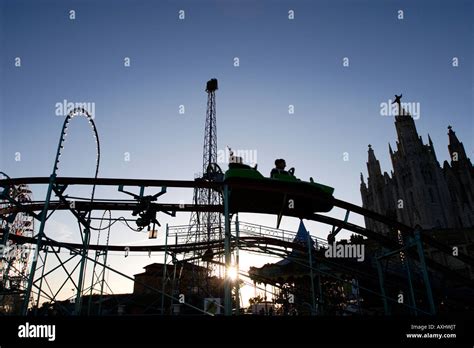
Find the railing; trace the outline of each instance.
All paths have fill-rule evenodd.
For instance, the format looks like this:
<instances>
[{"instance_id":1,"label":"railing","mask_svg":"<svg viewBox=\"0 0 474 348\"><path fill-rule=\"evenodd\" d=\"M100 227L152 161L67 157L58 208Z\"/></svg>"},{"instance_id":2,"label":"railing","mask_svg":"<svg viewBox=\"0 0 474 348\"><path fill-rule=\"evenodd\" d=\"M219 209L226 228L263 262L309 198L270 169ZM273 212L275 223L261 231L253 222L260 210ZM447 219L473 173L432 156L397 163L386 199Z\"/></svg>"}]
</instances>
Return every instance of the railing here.
<instances>
[{"instance_id":1,"label":"railing","mask_svg":"<svg viewBox=\"0 0 474 348\"><path fill-rule=\"evenodd\" d=\"M297 232L282 229L278 229L267 226L244 222L239 222L239 232L240 236L247 236L272 238L287 242L293 242L297 236ZM196 226L184 225L179 225L177 226L170 226L169 229L168 244L182 244L188 242L194 242L194 240L190 240L189 236L198 233ZM327 240L314 236L310 236L315 243L318 249L322 247L327 247ZM219 239L219 228L222 233L224 233L224 224L213 224L212 229L217 232L213 233L214 239ZM231 223L231 232L234 237L236 234L236 228L235 223Z\"/></svg>"}]
</instances>

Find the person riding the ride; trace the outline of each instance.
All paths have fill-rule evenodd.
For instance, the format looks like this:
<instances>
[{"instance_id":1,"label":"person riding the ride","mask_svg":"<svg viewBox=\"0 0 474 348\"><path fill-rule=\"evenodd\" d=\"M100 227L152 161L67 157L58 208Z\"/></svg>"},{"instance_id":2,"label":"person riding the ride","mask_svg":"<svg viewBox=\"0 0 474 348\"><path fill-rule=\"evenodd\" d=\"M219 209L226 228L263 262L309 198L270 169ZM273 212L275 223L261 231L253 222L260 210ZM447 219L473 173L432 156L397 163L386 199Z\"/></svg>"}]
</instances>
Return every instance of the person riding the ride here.
<instances>
[{"instance_id":1,"label":"person riding the ride","mask_svg":"<svg viewBox=\"0 0 474 348\"><path fill-rule=\"evenodd\" d=\"M288 171L285 170L286 164L285 160L283 159L276 159L275 162L275 168L272 169L270 176L272 178L276 177L276 175L294 175L294 168L292 168Z\"/></svg>"}]
</instances>

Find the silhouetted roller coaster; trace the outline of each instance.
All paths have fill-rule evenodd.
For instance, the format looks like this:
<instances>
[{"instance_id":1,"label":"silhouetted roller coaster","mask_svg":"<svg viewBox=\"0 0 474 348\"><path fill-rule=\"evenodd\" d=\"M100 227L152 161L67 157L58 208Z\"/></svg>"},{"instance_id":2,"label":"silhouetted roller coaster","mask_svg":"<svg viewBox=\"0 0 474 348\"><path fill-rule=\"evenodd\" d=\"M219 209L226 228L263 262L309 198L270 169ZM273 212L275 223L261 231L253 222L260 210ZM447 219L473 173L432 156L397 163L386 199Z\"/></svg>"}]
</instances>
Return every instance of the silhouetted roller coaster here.
<instances>
[{"instance_id":1,"label":"silhouetted roller coaster","mask_svg":"<svg viewBox=\"0 0 474 348\"><path fill-rule=\"evenodd\" d=\"M32 307L38 308L42 297L54 302L62 287L56 292L44 287L50 287L45 278L56 269L63 267L75 288L75 314L81 314L83 296L88 291L93 292L94 283L88 289L85 285L86 262L90 262L103 269L102 280L106 269L136 282L133 278L107 265L106 254L112 251L143 252L162 252L166 255L170 252L174 257L192 252L208 262L220 264L214 257L223 255L226 273L230 267L232 250L237 249L283 256L291 250L305 251L301 244L285 239L263 234L242 236L232 232L231 221L239 212L276 215L278 227L283 216L314 221L332 226L332 239L342 229L363 236L380 247L381 253L370 266L351 263L346 260L326 259L321 250L306 250L310 261L305 267L309 269L312 280L315 275L335 276L327 269L338 269L347 270L367 280L370 287L359 287L381 298L388 315L390 302L396 302L388 293L393 285L384 275L383 262L392 255L402 254L420 268L418 279L413 279L408 268L407 277L398 278L397 282L408 280L411 302L404 305L415 313L436 314L436 305L433 293L442 287L436 278L448 279L451 288L474 289L474 282L465 275L432 258L426 258L424 249L428 248L442 254L446 258L453 258L452 247L439 242L417 227L407 226L377 213L333 197L333 188L317 183L312 178L308 183L295 177L293 169L283 175L266 179L257 169L238 162L230 164L225 174L216 163L209 164L203 177L192 181L107 178L99 178L100 149L98 135L93 119L85 109L74 109L69 113L64 122L51 177L7 178L0 180L0 199L2 203L0 210L2 244L29 245L35 246L30 271L25 277L26 288L11 289L23 294L22 314L27 314ZM210 212L224 214L223 238L211 238L194 242L189 240L169 245L115 245L90 243L92 230L110 230L111 225L124 218L109 218L109 225L103 228L93 226L91 213L97 211L118 211L131 212L139 229L159 224L156 214L163 213L173 216L180 212ZM70 122L76 116L85 116L91 126L96 145L96 157L95 176L91 178L67 177L58 177L59 162ZM72 243L51 239L48 235L47 221L54 211L70 211L78 222L82 243ZM192 204L176 203L158 203L157 199L171 188L205 189L218 193L221 204L206 204L196 201ZM40 223L38 232L32 236L11 233L11 223L19 213L31 216ZM11 195L12 188L27 185L48 185L45 201L23 200ZM361 215L384 224L398 233L393 236L385 235L348 222L350 213ZM131 195L134 199L116 199L94 196L98 187L116 187L118 192ZM224 278L224 315L233 314L232 283L229 276ZM68 188L74 186L91 187L91 195L87 197L73 197L66 194ZM74 271L67 271L63 264L76 257L80 259L74 270L79 269L77 281L72 280ZM59 261L59 266L49 271L45 271L46 256L52 252ZM474 266L474 259L460 251L455 259L470 267ZM335 207L346 212L343 220L320 214L331 211ZM142 284L150 290L176 301L176 295ZM63 262L58 254L61 247L70 251L70 258ZM162 188L156 195L144 195L147 188ZM205 314L209 313L186 302L185 305ZM424 300L422 306L414 300L422 294ZM139 194L130 193L124 188L139 189ZM95 258L89 257L89 251L96 251ZM374 269L378 270L378 278L372 275ZM432 282L438 282L434 292ZM318 265L329 267L325 270ZM53 192L57 200L52 199ZM464 296L459 302L465 301Z\"/></svg>"},{"instance_id":2,"label":"silhouetted roller coaster","mask_svg":"<svg viewBox=\"0 0 474 348\"><path fill-rule=\"evenodd\" d=\"M295 200L296 204L301 200L318 202L319 206L334 207L346 210L346 216L350 213L360 214L399 230L403 234L404 240L420 238L423 245L437 250L448 256L452 256L451 247L438 242L427 234L371 211L337 199L329 195L321 195L319 191L315 193L297 185L262 184L253 180L192 181L121 179L114 178L85 178L59 177L55 179L54 190L60 199L56 201L50 201L48 205L50 210L70 210L74 215L83 216L93 211L135 211L140 205L140 201L122 200L111 200L96 198L92 202L85 198L75 197L74 208L71 208L71 199L63 194L68 186L83 185L97 187L101 186L136 187L140 189L156 187L177 188L195 188L202 187L215 189L223 194L223 205L208 205L173 203L151 203L147 206L148 214L155 216L157 212L170 212L174 214L180 212L201 211L222 213L230 219L232 214L239 213L239 206L246 212L291 216L324 223L337 228L353 232L374 241L387 250L396 251L402 248L399 241L349 222L305 210L296 210L286 209L281 213L282 199L276 204L268 205L266 209L260 205L254 210L243 202L254 192L260 196L268 195L274 202L276 197ZM138 246L83 244L68 243L51 239L45 236L40 239L38 235L27 237L10 234L9 239L18 244L28 244L53 247L60 247L80 252L84 247L89 251L122 251L126 248L130 252L163 252L168 251L177 254L199 250L204 251L210 248L217 254L225 252L226 238L229 244L229 251L238 246L244 250L259 250L263 245L267 249L270 245L278 250L298 250L303 248L300 244L266 236L233 238L229 236L223 239L195 243L191 242L173 245L148 245ZM422 260L418 252L409 248L404 251L415 261L425 263L427 268L458 284L473 287L472 280L431 259ZM7 207L0 210L0 215L5 218L21 212L30 214L40 219L38 213L44 209L45 201L32 201L30 202L13 202ZM49 184L50 177L36 177L34 178L17 178L1 180L0 187L6 188L17 185ZM457 258L470 266L474 266L474 260L461 252ZM237 192L237 202L233 201L233 192ZM315 258L323 262L324 258L314 254ZM225 209L226 201L233 210ZM331 260L336 265L338 260ZM259 198L263 202L265 198Z\"/></svg>"}]
</instances>

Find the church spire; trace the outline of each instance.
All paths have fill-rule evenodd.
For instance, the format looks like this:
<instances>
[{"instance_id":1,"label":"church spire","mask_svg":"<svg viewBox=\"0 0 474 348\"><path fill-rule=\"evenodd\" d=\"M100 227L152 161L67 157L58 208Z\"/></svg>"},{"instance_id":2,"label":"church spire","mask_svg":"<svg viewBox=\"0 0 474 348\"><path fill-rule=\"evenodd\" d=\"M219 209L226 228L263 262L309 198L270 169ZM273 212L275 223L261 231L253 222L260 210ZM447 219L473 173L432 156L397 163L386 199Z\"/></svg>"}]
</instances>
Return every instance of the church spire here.
<instances>
[{"instance_id":1,"label":"church spire","mask_svg":"<svg viewBox=\"0 0 474 348\"><path fill-rule=\"evenodd\" d=\"M363 192L367 191L367 187L362 173L360 173L360 181L361 179L360 188L361 192Z\"/></svg>"},{"instance_id":2,"label":"church spire","mask_svg":"<svg viewBox=\"0 0 474 348\"><path fill-rule=\"evenodd\" d=\"M373 162L377 161L376 157L375 156L373 148L372 150L372 146L370 143L368 146L368 158L369 162Z\"/></svg>"},{"instance_id":3,"label":"church spire","mask_svg":"<svg viewBox=\"0 0 474 348\"><path fill-rule=\"evenodd\" d=\"M447 127L448 129L449 145L454 146L458 146L460 143L455 133L452 129L452 125L451 127L450 125Z\"/></svg>"},{"instance_id":4,"label":"church spire","mask_svg":"<svg viewBox=\"0 0 474 348\"><path fill-rule=\"evenodd\" d=\"M432 140L429 134L428 135L429 148L434 157L434 158L437 162L437 157L435 151Z\"/></svg>"},{"instance_id":5,"label":"church spire","mask_svg":"<svg viewBox=\"0 0 474 348\"><path fill-rule=\"evenodd\" d=\"M462 142L459 141L456 135L451 126L448 126L448 131L449 143L448 148L450 155L451 159L451 163L452 167L467 163L472 166L468 157L467 156Z\"/></svg>"},{"instance_id":6,"label":"church spire","mask_svg":"<svg viewBox=\"0 0 474 348\"><path fill-rule=\"evenodd\" d=\"M413 117L409 114L403 111L401 114L395 117L395 125L400 146L402 151L405 155L416 152L421 148L422 143L419 138Z\"/></svg>"},{"instance_id":7,"label":"church spire","mask_svg":"<svg viewBox=\"0 0 474 348\"><path fill-rule=\"evenodd\" d=\"M368 148L368 159L367 166L369 177L370 178L374 178L378 176L381 176L381 169L379 161L376 159L374 151L369 143Z\"/></svg>"}]
</instances>

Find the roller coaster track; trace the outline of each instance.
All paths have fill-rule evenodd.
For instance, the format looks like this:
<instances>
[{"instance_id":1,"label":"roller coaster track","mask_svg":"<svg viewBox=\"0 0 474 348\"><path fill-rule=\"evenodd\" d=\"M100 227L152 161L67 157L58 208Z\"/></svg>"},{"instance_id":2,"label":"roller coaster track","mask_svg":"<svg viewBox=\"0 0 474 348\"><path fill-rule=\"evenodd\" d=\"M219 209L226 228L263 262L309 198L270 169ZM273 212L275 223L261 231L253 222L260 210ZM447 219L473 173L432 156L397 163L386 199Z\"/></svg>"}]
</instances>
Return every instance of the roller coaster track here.
<instances>
[{"instance_id":1,"label":"roller coaster track","mask_svg":"<svg viewBox=\"0 0 474 348\"><path fill-rule=\"evenodd\" d=\"M95 178L56 177L56 185L132 186L139 187L206 188L221 190L226 183L220 182L210 182L202 180L190 181L168 180L132 179L110 178ZM368 238L391 250L396 250L400 248L398 241L376 232L342 220L319 214L313 214L306 216L296 216L302 218L342 228ZM403 235L413 236L415 229L377 213L347 202L333 198L331 198L331 202L334 206L380 222L399 230ZM75 200L75 210L80 211L103 210L130 211L137 207L137 202L128 200L106 200L96 199L95 202ZM224 209L221 205L177 204L167 203L152 203L157 211L189 212L194 211L219 212L223 213ZM182 244L183 245L168 246L169 250L179 253L191 250L195 248L223 248L223 240L216 240L211 242ZM0 180L0 187L23 184L49 184L50 177L26 177ZM44 202L37 201L26 204L16 205L0 210L0 216L20 211L32 213L43 209ZM443 273L446 277L453 278L473 286L472 281L458 274L451 269L431 259L426 259L427 265L431 268ZM297 244L273 238L263 237L244 237L248 243L274 245L289 248L298 248ZM421 233L421 242L452 257L452 248L436 240L425 233ZM230 191L234 188L254 189L262 191L277 191L281 192L279 188L261 187L252 183L239 182L228 184ZM165 246L161 245L153 246L129 246L129 251L164 251ZM51 201L48 207L52 210L65 210L71 208L63 201ZM474 259L465 254L459 253L457 258L470 266L474 266ZM286 192L314 199L310 194L299 188ZM12 236L19 243L34 243L34 238L26 239L22 237ZM108 245L107 250L123 251L125 246L114 246ZM66 243L49 241L58 246L66 244L72 248L80 248L79 244L75 245ZM107 246L96 245L89 245L90 250L101 250ZM414 258L417 258L416 252L412 252Z\"/></svg>"},{"instance_id":2,"label":"roller coaster track","mask_svg":"<svg viewBox=\"0 0 474 348\"><path fill-rule=\"evenodd\" d=\"M126 248L128 252L162 252L166 251L177 254L200 250L204 251L210 248L214 250L223 250L224 246L224 239L218 239L208 242L191 243L172 245L145 245L141 246L133 245L98 245L90 244L87 249L97 251L110 251L123 252ZM290 250L299 250L305 252L307 251L307 247L297 243L270 237L254 236L249 237L240 237L239 242L246 246L246 249L273 246ZM442 273L447 279L451 279L473 287L474 287L474 282L455 272L450 268L436 262L430 259L426 259L427 266L432 269ZM49 239L42 244L46 246L71 249L75 249L79 250L83 244L69 243ZM32 244L36 243L36 238L10 235L10 239L18 244ZM384 246L395 249L400 248L397 243L392 241L389 243L385 242ZM345 225L345 228L359 234L360 226L349 224L358 228L352 229ZM417 260L417 255L413 251L410 256ZM231 244L233 249L237 244L234 239ZM372 232L365 234L369 236L376 233ZM320 221L320 219L312 219L316 221ZM331 222L336 219L330 219ZM325 221L321 222L330 223Z\"/></svg>"}]
</instances>

